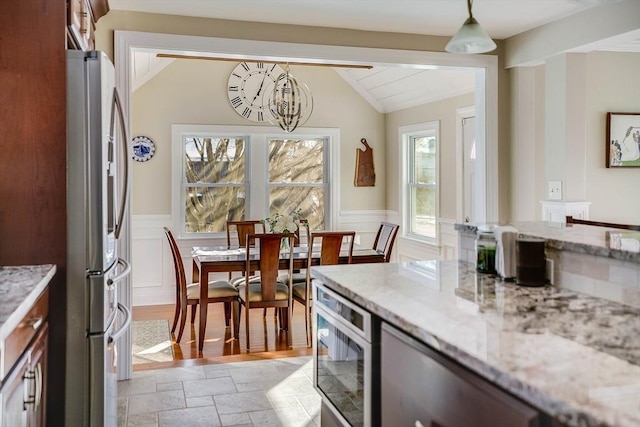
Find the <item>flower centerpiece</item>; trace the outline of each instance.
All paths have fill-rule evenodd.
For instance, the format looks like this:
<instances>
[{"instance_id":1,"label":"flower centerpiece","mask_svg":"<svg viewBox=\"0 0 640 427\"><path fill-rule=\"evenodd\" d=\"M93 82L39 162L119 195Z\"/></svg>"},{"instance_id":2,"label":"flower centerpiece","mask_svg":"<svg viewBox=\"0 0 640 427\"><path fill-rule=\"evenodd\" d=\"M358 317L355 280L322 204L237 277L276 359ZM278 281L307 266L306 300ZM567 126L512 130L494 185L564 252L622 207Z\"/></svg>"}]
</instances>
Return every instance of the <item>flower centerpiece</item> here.
<instances>
[{"instance_id":1,"label":"flower centerpiece","mask_svg":"<svg viewBox=\"0 0 640 427\"><path fill-rule=\"evenodd\" d=\"M300 219L302 219L302 213L300 208L289 215L283 215L277 212L268 217L263 220L264 224L268 226L270 233L294 233L298 230ZM282 239L281 250L284 252L289 250L288 243L288 239Z\"/></svg>"}]
</instances>

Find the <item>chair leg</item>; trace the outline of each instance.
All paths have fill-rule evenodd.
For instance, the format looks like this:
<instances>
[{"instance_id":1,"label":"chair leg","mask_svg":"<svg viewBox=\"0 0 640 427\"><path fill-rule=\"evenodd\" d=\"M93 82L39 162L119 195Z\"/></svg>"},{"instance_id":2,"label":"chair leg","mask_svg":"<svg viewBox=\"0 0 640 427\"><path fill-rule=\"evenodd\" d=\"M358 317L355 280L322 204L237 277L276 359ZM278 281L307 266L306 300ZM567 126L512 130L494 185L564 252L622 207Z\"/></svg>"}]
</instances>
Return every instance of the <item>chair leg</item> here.
<instances>
[{"instance_id":1,"label":"chair leg","mask_svg":"<svg viewBox=\"0 0 640 427\"><path fill-rule=\"evenodd\" d=\"M246 305L245 308L245 321L246 341L246 347L247 351L248 351L250 347L249 332L249 310L250 312L248 305Z\"/></svg>"},{"instance_id":2,"label":"chair leg","mask_svg":"<svg viewBox=\"0 0 640 427\"><path fill-rule=\"evenodd\" d=\"M191 310L191 324L193 325L195 324L196 312L197 304L193 304Z\"/></svg>"},{"instance_id":3,"label":"chair leg","mask_svg":"<svg viewBox=\"0 0 640 427\"><path fill-rule=\"evenodd\" d=\"M311 311L307 306L304 307L305 311L305 323L306 331L307 343L307 347L311 347L312 346L311 339L311 314L312 316Z\"/></svg>"},{"instance_id":4,"label":"chair leg","mask_svg":"<svg viewBox=\"0 0 640 427\"><path fill-rule=\"evenodd\" d=\"M180 323L178 335L176 341L178 343L180 343L184 330L185 324L186 326L187 314L187 306L186 302L181 304L181 310ZM192 311L195 307L194 305Z\"/></svg>"},{"instance_id":5,"label":"chair leg","mask_svg":"<svg viewBox=\"0 0 640 427\"><path fill-rule=\"evenodd\" d=\"M263 317L266 317L267 313L267 308L264 308L263 311Z\"/></svg>"},{"instance_id":6,"label":"chair leg","mask_svg":"<svg viewBox=\"0 0 640 427\"><path fill-rule=\"evenodd\" d=\"M180 317L180 303L178 299L176 302L174 317L173 322L171 329L171 333L175 333L176 328L178 324L178 321Z\"/></svg>"},{"instance_id":7,"label":"chair leg","mask_svg":"<svg viewBox=\"0 0 640 427\"><path fill-rule=\"evenodd\" d=\"M231 303L227 301L224 302L224 303L225 323L226 326L229 326L229 322L228 321L230 316L231 310Z\"/></svg>"},{"instance_id":8,"label":"chair leg","mask_svg":"<svg viewBox=\"0 0 640 427\"><path fill-rule=\"evenodd\" d=\"M287 329L287 344L289 348L292 348L292 324L290 328L290 322L292 322L292 306L290 305L286 307L287 323L288 328Z\"/></svg>"},{"instance_id":9,"label":"chair leg","mask_svg":"<svg viewBox=\"0 0 640 427\"><path fill-rule=\"evenodd\" d=\"M238 338L239 336L239 331L240 309L240 305L238 301L236 300L231 303L233 320L233 328L232 337L234 338Z\"/></svg>"}]
</instances>

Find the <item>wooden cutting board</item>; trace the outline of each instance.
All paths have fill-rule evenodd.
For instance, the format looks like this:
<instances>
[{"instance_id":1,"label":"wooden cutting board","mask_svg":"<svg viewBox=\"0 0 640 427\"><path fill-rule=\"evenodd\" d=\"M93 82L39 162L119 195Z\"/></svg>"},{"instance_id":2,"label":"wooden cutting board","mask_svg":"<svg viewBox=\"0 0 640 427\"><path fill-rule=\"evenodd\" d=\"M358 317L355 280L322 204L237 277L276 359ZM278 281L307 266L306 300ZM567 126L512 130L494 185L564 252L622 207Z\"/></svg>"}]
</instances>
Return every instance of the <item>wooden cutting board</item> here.
<instances>
[{"instance_id":1,"label":"wooden cutting board","mask_svg":"<svg viewBox=\"0 0 640 427\"><path fill-rule=\"evenodd\" d=\"M364 150L357 148L356 153L355 186L358 187L375 186L375 176L373 154L373 149L370 147L365 138L361 138L361 143L365 146Z\"/></svg>"}]
</instances>

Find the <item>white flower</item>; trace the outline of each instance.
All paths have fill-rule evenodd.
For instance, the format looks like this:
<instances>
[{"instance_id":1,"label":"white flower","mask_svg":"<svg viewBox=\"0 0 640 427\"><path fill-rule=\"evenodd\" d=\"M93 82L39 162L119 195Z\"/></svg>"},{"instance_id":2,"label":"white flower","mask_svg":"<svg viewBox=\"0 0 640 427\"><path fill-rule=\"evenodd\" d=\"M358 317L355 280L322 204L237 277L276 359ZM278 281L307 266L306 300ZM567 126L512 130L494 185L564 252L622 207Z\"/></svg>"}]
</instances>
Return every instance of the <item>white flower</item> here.
<instances>
[{"instance_id":1,"label":"white flower","mask_svg":"<svg viewBox=\"0 0 640 427\"><path fill-rule=\"evenodd\" d=\"M277 233L287 233L294 232L298 227L292 216L279 216L277 219L273 228L273 231Z\"/></svg>"}]
</instances>

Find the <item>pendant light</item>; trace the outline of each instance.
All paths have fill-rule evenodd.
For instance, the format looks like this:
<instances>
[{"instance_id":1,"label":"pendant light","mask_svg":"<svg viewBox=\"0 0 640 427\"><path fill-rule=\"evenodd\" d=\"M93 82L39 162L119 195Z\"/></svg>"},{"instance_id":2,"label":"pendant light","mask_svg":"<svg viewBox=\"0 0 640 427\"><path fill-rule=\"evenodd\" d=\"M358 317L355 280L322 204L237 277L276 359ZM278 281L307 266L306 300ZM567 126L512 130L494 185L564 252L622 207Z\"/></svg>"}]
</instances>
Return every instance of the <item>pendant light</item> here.
<instances>
[{"instance_id":1,"label":"pendant light","mask_svg":"<svg viewBox=\"0 0 640 427\"><path fill-rule=\"evenodd\" d=\"M473 54L490 52L496 48L496 44L482 28L472 14L472 6L473 0L467 0L469 17L458 31L445 47L445 51L452 53L460 53Z\"/></svg>"},{"instance_id":2,"label":"pendant light","mask_svg":"<svg viewBox=\"0 0 640 427\"><path fill-rule=\"evenodd\" d=\"M291 132L299 126L303 125L309 118L313 109L313 98L309 89L304 83L299 83L295 77L290 73L288 63L284 72L280 75L274 85L269 102L269 110L275 122L286 132Z\"/></svg>"}]
</instances>

